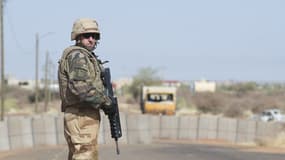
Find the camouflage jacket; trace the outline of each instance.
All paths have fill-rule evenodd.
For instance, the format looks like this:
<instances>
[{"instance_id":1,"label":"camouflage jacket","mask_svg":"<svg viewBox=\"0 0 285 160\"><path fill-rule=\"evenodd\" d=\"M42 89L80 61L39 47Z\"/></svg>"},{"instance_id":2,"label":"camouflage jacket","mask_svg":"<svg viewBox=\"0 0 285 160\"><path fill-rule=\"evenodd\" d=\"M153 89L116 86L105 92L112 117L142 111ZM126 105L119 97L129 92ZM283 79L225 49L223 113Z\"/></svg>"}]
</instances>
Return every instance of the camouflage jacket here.
<instances>
[{"instance_id":1,"label":"camouflage jacket","mask_svg":"<svg viewBox=\"0 0 285 160\"><path fill-rule=\"evenodd\" d=\"M60 95L62 102L62 110L64 111L66 107L72 106L73 105L82 103L82 105L91 105L96 108L98 108L106 101L106 97L104 93L104 86L101 78L101 74L103 70L103 67L100 60L97 59L95 55L91 52L81 47L77 46L70 46L64 50L63 54L59 62L58 74L58 78L60 91Z\"/></svg>"}]
</instances>

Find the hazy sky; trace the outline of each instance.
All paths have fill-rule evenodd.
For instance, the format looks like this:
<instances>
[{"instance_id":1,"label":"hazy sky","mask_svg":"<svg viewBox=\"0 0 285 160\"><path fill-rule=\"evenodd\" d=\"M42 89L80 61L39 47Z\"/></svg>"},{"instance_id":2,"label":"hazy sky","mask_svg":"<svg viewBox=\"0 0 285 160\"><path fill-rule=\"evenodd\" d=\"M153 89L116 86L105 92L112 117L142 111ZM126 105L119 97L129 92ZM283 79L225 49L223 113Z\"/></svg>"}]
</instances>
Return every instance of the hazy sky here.
<instances>
[{"instance_id":1,"label":"hazy sky","mask_svg":"<svg viewBox=\"0 0 285 160\"><path fill-rule=\"evenodd\" d=\"M285 57L285 0L143 0L139 1L131 0L99 0L7 0L4 13L5 37L5 60L6 73L21 79L35 79L35 35L38 31L40 38L40 77L43 77L43 68L45 60L45 52L49 50L52 61L56 66L64 48L75 43L70 40L70 34L73 22L76 18L87 17L94 18L99 22L99 26L102 33L102 38L96 52L103 60L109 60L113 78L129 77L137 73L140 68L149 66L158 69L161 76L169 80L194 80L203 78L211 80L227 80L284 81Z\"/></svg>"}]
</instances>

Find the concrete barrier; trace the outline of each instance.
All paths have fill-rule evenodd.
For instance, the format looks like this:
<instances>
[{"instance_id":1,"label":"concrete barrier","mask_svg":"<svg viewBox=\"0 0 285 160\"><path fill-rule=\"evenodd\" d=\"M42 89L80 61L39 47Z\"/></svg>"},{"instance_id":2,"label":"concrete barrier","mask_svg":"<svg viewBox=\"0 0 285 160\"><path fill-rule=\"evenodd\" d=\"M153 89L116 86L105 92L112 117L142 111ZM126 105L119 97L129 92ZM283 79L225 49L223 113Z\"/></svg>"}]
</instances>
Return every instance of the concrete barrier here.
<instances>
[{"instance_id":1,"label":"concrete barrier","mask_svg":"<svg viewBox=\"0 0 285 160\"><path fill-rule=\"evenodd\" d=\"M154 138L169 139L175 140L178 139L184 140L203 139L219 139L237 143L244 142L253 142L257 139L262 138L270 138L275 137L282 131L284 131L284 124L280 123L257 122L252 120L241 120L212 116L183 116L179 117L175 116L162 116L133 114L128 114L120 113L121 127L123 136L119 139L119 143L128 144L144 144L151 143ZM63 131L63 114L56 115L40 115L28 117L29 116L13 116L7 117L4 121L0 122L0 151L14 149L36 147L42 145L49 145L66 144ZM101 124L99 132L98 143L101 144L114 144L114 140L111 136L108 117L101 113Z\"/></svg>"},{"instance_id":2,"label":"concrete barrier","mask_svg":"<svg viewBox=\"0 0 285 160\"><path fill-rule=\"evenodd\" d=\"M54 116L44 115L40 115L38 116L34 116L32 119L32 128L34 140L34 146L49 145L55 145L57 144L56 127L55 118Z\"/></svg>"},{"instance_id":3,"label":"concrete barrier","mask_svg":"<svg viewBox=\"0 0 285 160\"><path fill-rule=\"evenodd\" d=\"M217 139L218 122L218 117L214 116L199 116L198 123L198 139Z\"/></svg>"},{"instance_id":4,"label":"concrete barrier","mask_svg":"<svg viewBox=\"0 0 285 160\"><path fill-rule=\"evenodd\" d=\"M278 135L282 130L282 125L281 123L271 122L257 122L256 131L256 139L261 139L268 138L277 137Z\"/></svg>"},{"instance_id":5,"label":"concrete barrier","mask_svg":"<svg viewBox=\"0 0 285 160\"><path fill-rule=\"evenodd\" d=\"M161 123L160 138L163 138L176 140L178 137L178 120L179 118L175 116L161 116Z\"/></svg>"},{"instance_id":6,"label":"concrete barrier","mask_svg":"<svg viewBox=\"0 0 285 160\"><path fill-rule=\"evenodd\" d=\"M151 135L153 139L157 139L160 138L160 134L161 124L160 126L161 122L161 116L151 115L149 115L150 123L150 129Z\"/></svg>"},{"instance_id":7,"label":"concrete barrier","mask_svg":"<svg viewBox=\"0 0 285 160\"><path fill-rule=\"evenodd\" d=\"M238 120L237 125L237 134L236 141L237 143L244 142L254 142L256 138L256 126L257 122L252 120Z\"/></svg>"},{"instance_id":8,"label":"concrete barrier","mask_svg":"<svg viewBox=\"0 0 285 160\"><path fill-rule=\"evenodd\" d=\"M8 129L7 124L7 120L3 120L5 121L0 121L0 151L2 151L9 150L10 148L9 142Z\"/></svg>"},{"instance_id":9,"label":"concrete barrier","mask_svg":"<svg viewBox=\"0 0 285 160\"><path fill-rule=\"evenodd\" d=\"M67 145L67 143L64 136L64 123L63 118L64 120L64 114L59 114L59 115L55 117L56 129L56 143L62 145Z\"/></svg>"},{"instance_id":10,"label":"concrete barrier","mask_svg":"<svg viewBox=\"0 0 285 160\"><path fill-rule=\"evenodd\" d=\"M100 113L101 117L100 125L98 139L98 144L105 144L105 137L104 128L106 121L105 123L104 113L102 112Z\"/></svg>"},{"instance_id":11,"label":"concrete barrier","mask_svg":"<svg viewBox=\"0 0 285 160\"><path fill-rule=\"evenodd\" d=\"M190 116L183 116L179 117L178 136L178 139L188 139L192 140L197 138L198 121L198 117Z\"/></svg>"},{"instance_id":12,"label":"concrete barrier","mask_svg":"<svg viewBox=\"0 0 285 160\"><path fill-rule=\"evenodd\" d=\"M226 140L230 142L235 142L237 134L237 121L236 119L226 118L222 118L222 117L218 119L218 132L217 132L218 134L217 139L224 140Z\"/></svg>"},{"instance_id":13,"label":"concrete barrier","mask_svg":"<svg viewBox=\"0 0 285 160\"><path fill-rule=\"evenodd\" d=\"M10 147L11 149L26 148L33 147L33 138L31 126L31 117L17 116L9 116L7 121L8 123L8 128Z\"/></svg>"},{"instance_id":14,"label":"concrete barrier","mask_svg":"<svg viewBox=\"0 0 285 160\"><path fill-rule=\"evenodd\" d=\"M149 115L129 115L126 117L126 121L128 132L127 130L128 136L128 144L147 144L152 142L152 138L150 130L150 122Z\"/></svg>"}]
</instances>

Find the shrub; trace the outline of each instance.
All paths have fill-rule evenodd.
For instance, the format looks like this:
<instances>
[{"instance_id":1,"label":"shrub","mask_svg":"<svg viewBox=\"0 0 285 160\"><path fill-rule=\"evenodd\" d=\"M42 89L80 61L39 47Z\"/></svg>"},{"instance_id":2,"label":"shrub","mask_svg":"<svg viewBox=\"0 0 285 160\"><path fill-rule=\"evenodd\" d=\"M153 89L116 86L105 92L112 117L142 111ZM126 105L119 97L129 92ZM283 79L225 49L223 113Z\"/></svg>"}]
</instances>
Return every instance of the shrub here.
<instances>
[{"instance_id":1,"label":"shrub","mask_svg":"<svg viewBox=\"0 0 285 160\"><path fill-rule=\"evenodd\" d=\"M239 104L235 103L231 105L225 110L224 115L224 116L228 117L232 117L234 118L239 117L243 117L244 115L244 110L242 106Z\"/></svg>"},{"instance_id":2,"label":"shrub","mask_svg":"<svg viewBox=\"0 0 285 160\"><path fill-rule=\"evenodd\" d=\"M198 93L193 96L193 100L198 110L204 113L208 113L217 114L222 113L224 106L224 97L220 96L219 94L209 93Z\"/></svg>"}]
</instances>

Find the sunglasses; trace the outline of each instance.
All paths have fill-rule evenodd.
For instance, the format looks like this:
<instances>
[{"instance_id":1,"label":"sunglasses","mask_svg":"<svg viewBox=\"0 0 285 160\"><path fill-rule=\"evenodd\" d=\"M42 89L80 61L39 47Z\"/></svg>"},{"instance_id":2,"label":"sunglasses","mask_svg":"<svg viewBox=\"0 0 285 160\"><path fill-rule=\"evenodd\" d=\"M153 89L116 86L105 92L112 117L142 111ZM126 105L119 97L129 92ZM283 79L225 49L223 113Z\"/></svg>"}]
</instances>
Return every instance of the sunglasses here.
<instances>
[{"instance_id":1,"label":"sunglasses","mask_svg":"<svg viewBox=\"0 0 285 160\"><path fill-rule=\"evenodd\" d=\"M85 33L81 35L83 36L83 37L87 39L89 39L91 37L96 40L99 40L100 39L100 35L95 33Z\"/></svg>"}]
</instances>

